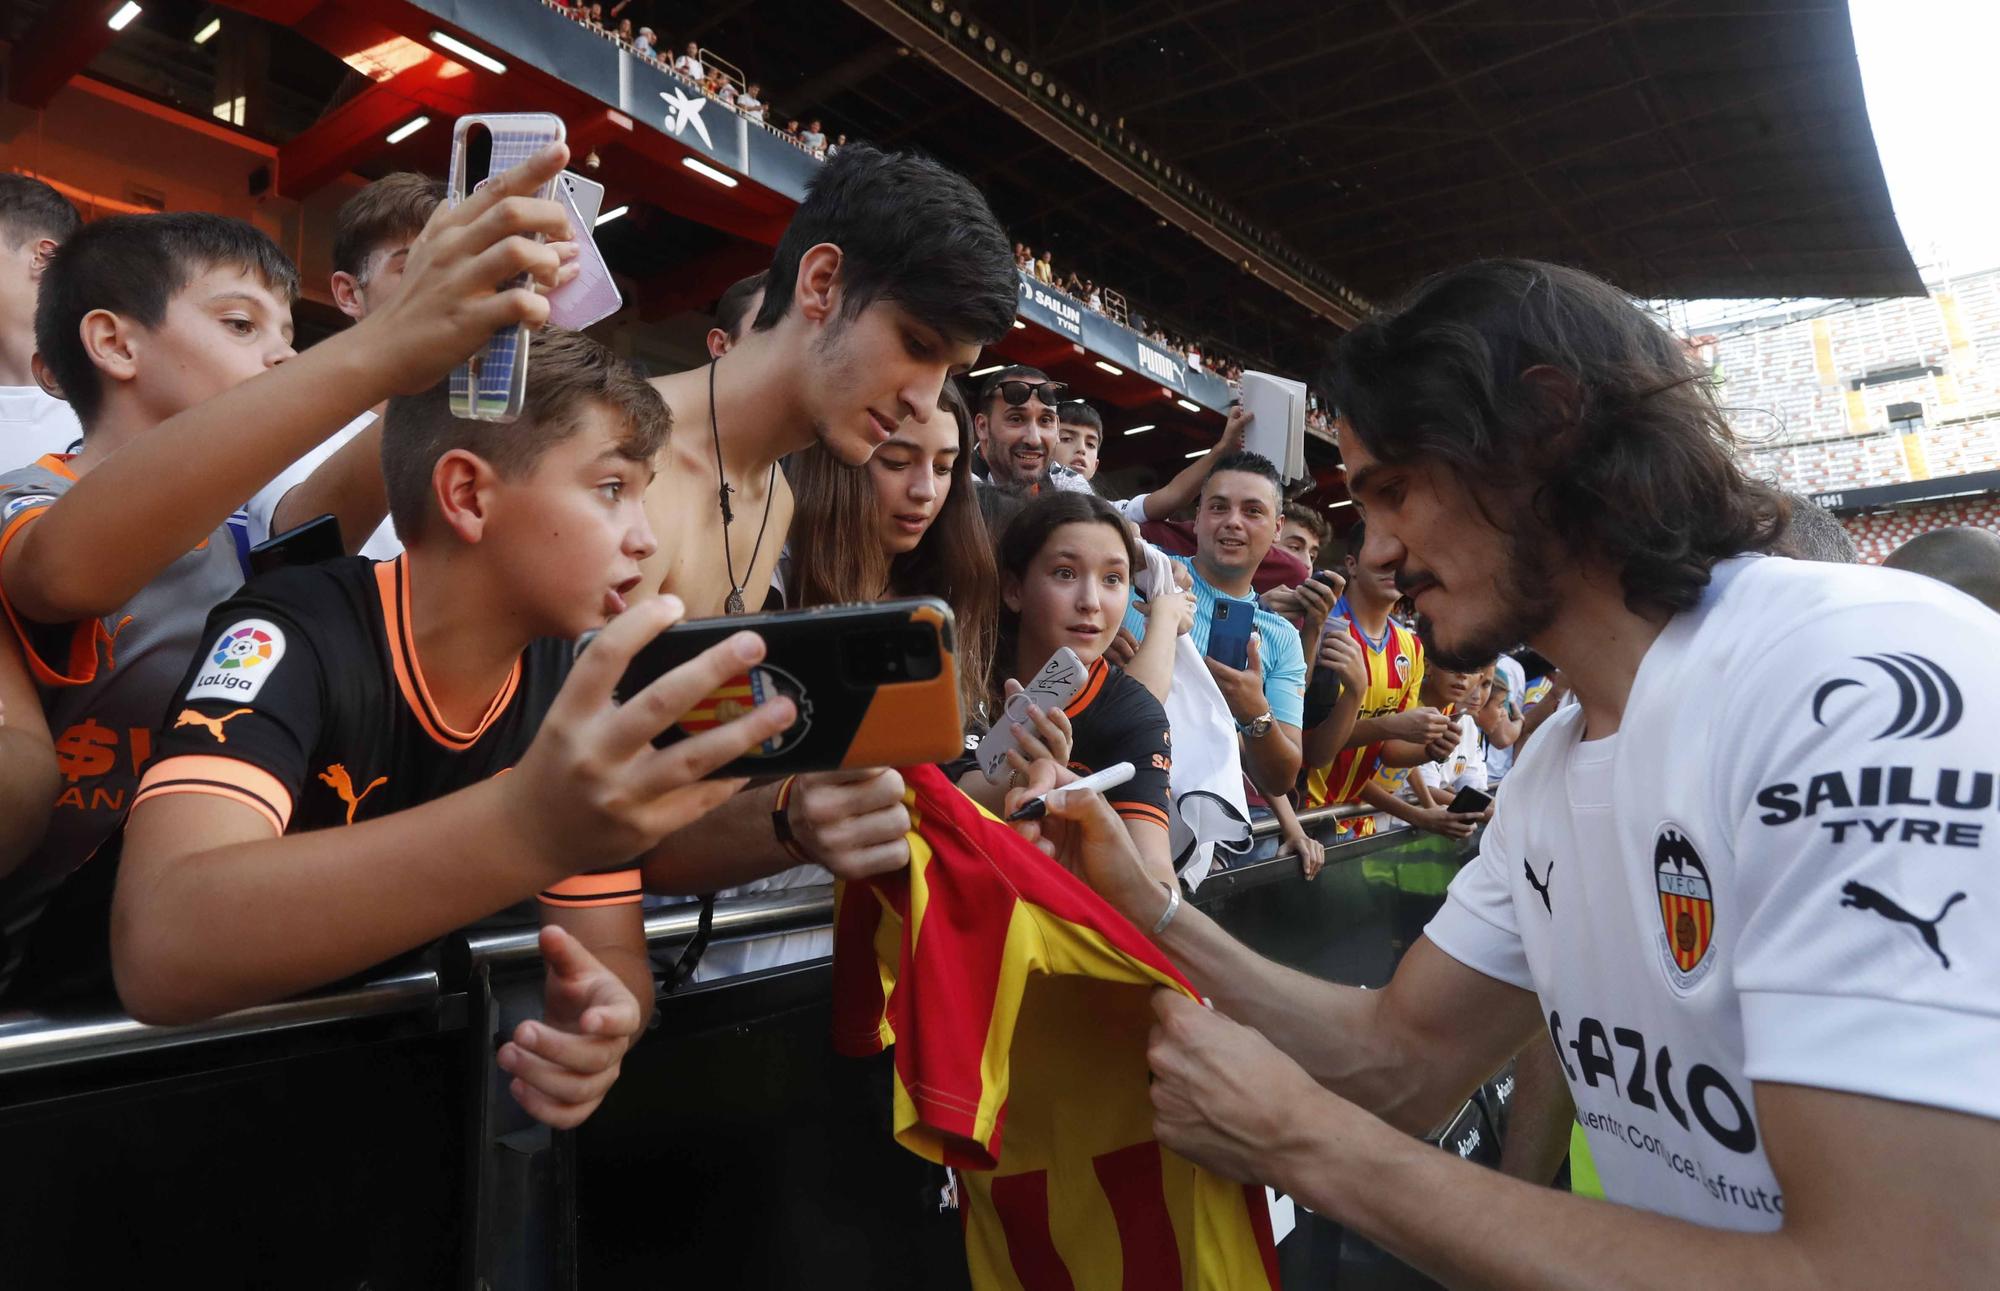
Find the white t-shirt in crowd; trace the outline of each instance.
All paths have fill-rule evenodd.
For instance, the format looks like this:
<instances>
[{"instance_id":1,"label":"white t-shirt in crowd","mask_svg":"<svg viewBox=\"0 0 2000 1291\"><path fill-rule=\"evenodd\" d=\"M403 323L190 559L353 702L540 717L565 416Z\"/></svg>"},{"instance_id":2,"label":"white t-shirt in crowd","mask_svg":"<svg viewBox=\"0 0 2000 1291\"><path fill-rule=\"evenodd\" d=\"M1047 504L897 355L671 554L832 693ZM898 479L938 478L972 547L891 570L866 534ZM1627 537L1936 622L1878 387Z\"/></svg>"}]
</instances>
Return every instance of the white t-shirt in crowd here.
<instances>
[{"instance_id":1,"label":"white t-shirt in crowd","mask_svg":"<svg viewBox=\"0 0 2000 1291\"><path fill-rule=\"evenodd\" d=\"M305 480L331 456L374 422L375 414L371 411L362 414L276 477L253 497L245 509L249 522L249 541L253 546L273 536L271 526L276 506L290 490ZM386 517L360 548L360 554L374 560L391 560L403 553L404 548L391 520Z\"/></svg>"},{"instance_id":2,"label":"white t-shirt in crowd","mask_svg":"<svg viewBox=\"0 0 2000 1291\"><path fill-rule=\"evenodd\" d=\"M1494 685L1505 687L1513 718L1519 719L1525 710L1526 680L1525 671L1521 664L1511 656L1502 654L1497 660ZM1506 775L1513 765L1516 750L1511 746L1504 749L1489 745L1486 752L1489 780L1496 783Z\"/></svg>"},{"instance_id":3,"label":"white t-shirt in crowd","mask_svg":"<svg viewBox=\"0 0 2000 1291\"><path fill-rule=\"evenodd\" d=\"M1753 1082L1781 1082L2000 1117L2000 860L1995 730L2000 728L2000 683L1989 662L2000 632L1990 611L1939 582L1893 571L1749 556L1721 563L1698 608L1674 617L1643 659L1616 735L1583 743L1584 709L1561 709L1538 731L1505 783L1478 857L1460 873L1426 935L1448 954L1480 972L1537 993L1609 1199L1721 1229L1773 1230L1782 1224L1782 1198L1766 1155Z\"/></svg>"},{"instance_id":4,"label":"white t-shirt in crowd","mask_svg":"<svg viewBox=\"0 0 2000 1291\"><path fill-rule=\"evenodd\" d=\"M50 397L38 386L0 386L0 474L31 465L47 454L66 454L82 437L81 426L67 401Z\"/></svg>"},{"instance_id":5,"label":"white t-shirt in crowd","mask_svg":"<svg viewBox=\"0 0 2000 1291\"><path fill-rule=\"evenodd\" d=\"M1484 792L1489 784L1486 741L1472 714L1464 713L1455 718L1459 733L1459 741L1452 754L1444 759L1419 766L1416 770L1428 787L1443 792L1447 799L1460 789L1469 787Z\"/></svg>"},{"instance_id":6,"label":"white t-shirt in crowd","mask_svg":"<svg viewBox=\"0 0 2000 1291\"><path fill-rule=\"evenodd\" d=\"M675 67L681 73L697 81L704 79L706 75L706 69L704 65L699 59L683 54L676 60Z\"/></svg>"}]
</instances>

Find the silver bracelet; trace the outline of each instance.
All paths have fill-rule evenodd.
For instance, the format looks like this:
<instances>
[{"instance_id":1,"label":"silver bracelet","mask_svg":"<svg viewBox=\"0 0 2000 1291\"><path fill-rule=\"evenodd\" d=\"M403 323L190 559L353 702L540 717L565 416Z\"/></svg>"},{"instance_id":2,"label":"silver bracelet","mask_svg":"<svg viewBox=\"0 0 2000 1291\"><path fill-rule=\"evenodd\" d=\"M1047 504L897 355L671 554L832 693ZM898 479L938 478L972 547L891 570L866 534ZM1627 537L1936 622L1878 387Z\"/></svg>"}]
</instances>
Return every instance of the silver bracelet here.
<instances>
[{"instance_id":1,"label":"silver bracelet","mask_svg":"<svg viewBox=\"0 0 2000 1291\"><path fill-rule=\"evenodd\" d=\"M1168 927L1180 909L1182 902L1181 892L1178 883L1170 884L1161 881L1160 885L1168 892L1169 901L1163 913L1150 930L1150 936L1157 937Z\"/></svg>"}]
</instances>

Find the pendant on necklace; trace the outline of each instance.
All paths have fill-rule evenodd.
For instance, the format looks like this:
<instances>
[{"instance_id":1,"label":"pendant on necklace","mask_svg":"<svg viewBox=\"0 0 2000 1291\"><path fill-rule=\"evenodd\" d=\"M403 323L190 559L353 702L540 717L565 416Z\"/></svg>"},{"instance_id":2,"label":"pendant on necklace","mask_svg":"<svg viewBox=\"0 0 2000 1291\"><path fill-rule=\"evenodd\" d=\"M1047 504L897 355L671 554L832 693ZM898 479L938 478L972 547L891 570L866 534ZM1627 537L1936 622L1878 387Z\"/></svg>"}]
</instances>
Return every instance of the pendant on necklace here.
<instances>
[{"instance_id":1,"label":"pendant on necklace","mask_svg":"<svg viewBox=\"0 0 2000 1291\"><path fill-rule=\"evenodd\" d=\"M745 604L741 590L732 588L725 602L725 615L739 615L745 612Z\"/></svg>"}]
</instances>

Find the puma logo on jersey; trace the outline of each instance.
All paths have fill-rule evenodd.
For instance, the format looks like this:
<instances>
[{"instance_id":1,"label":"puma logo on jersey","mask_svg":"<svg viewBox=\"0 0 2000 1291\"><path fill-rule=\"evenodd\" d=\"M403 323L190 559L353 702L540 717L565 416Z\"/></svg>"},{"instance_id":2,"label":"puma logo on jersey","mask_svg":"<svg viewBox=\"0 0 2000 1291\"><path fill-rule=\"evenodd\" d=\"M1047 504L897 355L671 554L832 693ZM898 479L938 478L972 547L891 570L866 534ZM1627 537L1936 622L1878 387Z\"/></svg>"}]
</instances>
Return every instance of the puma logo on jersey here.
<instances>
[{"instance_id":1,"label":"puma logo on jersey","mask_svg":"<svg viewBox=\"0 0 2000 1291\"><path fill-rule=\"evenodd\" d=\"M219 717L209 717L192 709L183 709L174 725L174 729L192 726L203 726L211 733L219 744L227 744L227 736L223 726L236 717L255 711L246 707L241 707Z\"/></svg>"},{"instance_id":2,"label":"puma logo on jersey","mask_svg":"<svg viewBox=\"0 0 2000 1291\"><path fill-rule=\"evenodd\" d=\"M347 806L346 824L354 824L356 812L362 800L376 789L387 782L388 777L376 777L358 795L354 790L351 778L344 764L334 763L317 777L330 787Z\"/></svg>"},{"instance_id":3,"label":"puma logo on jersey","mask_svg":"<svg viewBox=\"0 0 2000 1291\"><path fill-rule=\"evenodd\" d=\"M1545 875L1538 880L1531 866L1524 858L1523 866L1528 882L1540 897L1545 907L1545 911L1552 915L1552 905L1548 885L1552 878L1554 860L1550 861Z\"/></svg>"},{"instance_id":4,"label":"puma logo on jersey","mask_svg":"<svg viewBox=\"0 0 2000 1291\"><path fill-rule=\"evenodd\" d=\"M1950 960L1941 948L1938 926L1952 907L1967 897L1964 892L1956 892L1946 899L1936 916L1927 919L1911 914L1890 897L1867 885L1850 880L1843 885L1841 907L1871 911L1890 921L1908 924L1916 928L1926 945L1939 958L1946 971L1952 966Z\"/></svg>"}]
</instances>

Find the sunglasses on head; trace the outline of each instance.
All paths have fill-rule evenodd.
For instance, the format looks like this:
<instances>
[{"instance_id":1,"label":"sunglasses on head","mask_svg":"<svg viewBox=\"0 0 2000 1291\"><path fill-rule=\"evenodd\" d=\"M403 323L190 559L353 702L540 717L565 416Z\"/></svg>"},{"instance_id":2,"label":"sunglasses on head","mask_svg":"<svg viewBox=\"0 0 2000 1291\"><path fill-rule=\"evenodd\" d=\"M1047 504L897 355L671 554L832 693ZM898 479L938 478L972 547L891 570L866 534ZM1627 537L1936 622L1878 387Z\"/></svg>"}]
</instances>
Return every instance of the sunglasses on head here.
<instances>
[{"instance_id":1,"label":"sunglasses on head","mask_svg":"<svg viewBox=\"0 0 2000 1291\"><path fill-rule=\"evenodd\" d=\"M1055 408L1068 387L1066 383L1051 381L1003 380L994 388L1007 405L1017 407L1027 404L1031 398L1039 399L1046 407Z\"/></svg>"}]
</instances>

